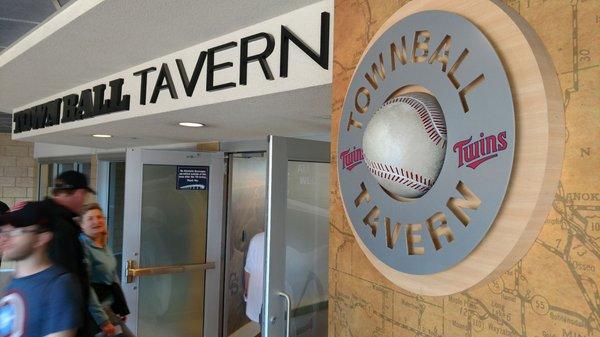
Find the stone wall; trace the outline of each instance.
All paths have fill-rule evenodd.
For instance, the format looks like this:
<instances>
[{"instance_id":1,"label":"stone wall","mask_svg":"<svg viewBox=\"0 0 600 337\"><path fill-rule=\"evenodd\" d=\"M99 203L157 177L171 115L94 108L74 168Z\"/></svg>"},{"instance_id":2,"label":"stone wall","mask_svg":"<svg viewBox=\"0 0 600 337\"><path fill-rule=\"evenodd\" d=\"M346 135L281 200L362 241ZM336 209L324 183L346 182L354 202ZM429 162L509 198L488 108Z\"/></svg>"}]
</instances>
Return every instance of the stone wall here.
<instances>
[{"instance_id":1,"label":"stone wall","mask_svg":"<svg viewBox=\"0 0 600 337\"><path fill-rule=\"evenodd\" d=\"M36 165L33 156L33 143L13 141L10 134L0 134L0 200L10 206L14 205L14 203L23 200L30 200L35 198L36 184Z\"/></svg>"}]
</instances>

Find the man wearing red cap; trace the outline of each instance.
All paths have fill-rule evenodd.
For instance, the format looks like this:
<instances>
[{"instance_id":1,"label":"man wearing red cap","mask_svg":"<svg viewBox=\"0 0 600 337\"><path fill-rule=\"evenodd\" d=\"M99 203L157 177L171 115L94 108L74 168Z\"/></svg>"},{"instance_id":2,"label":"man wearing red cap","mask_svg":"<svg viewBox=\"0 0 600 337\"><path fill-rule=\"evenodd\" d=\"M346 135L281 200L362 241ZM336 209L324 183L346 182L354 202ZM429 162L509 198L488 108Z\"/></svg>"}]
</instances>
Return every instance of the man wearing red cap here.
<instances>
[{"instance_id":1,"label":"man wearing red cap","mask_svg":"<svg viewBox=\"0 0 600 337\"><path fill-rule=\"evenodd\" d=\"M15 337L72 337L76 335L78 327L82 325L82 315L84 306L79 286L74 276L52 262L47 253L48 247L53 238L52 228L39 202L26 203L23 208L0 215L0 239L4 258L15 261L15 272L0 301L0 335Z\"/></svg>"}]
</instances>

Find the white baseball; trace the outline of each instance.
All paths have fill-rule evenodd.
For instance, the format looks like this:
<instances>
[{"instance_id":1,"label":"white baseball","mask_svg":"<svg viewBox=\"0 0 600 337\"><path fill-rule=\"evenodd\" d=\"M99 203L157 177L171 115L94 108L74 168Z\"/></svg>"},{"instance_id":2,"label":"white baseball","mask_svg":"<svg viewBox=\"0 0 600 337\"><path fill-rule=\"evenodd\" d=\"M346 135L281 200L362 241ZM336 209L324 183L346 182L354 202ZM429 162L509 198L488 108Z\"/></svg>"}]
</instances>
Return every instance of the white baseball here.
<instances>
[{"instance_id":1,"label":"white baseball","mask_svg":"<svg viewBox=\"0 0 600 337\"><path fill-rule=\"evenodd\" d=\"M437 101L433 96L423 93L411 93L394 98L387 102L376 112L367 125L363 137L363 152L368 169L382 187L398 196L406 198L416 198L420 197L430 190L438 177L444 161L446 141L446 127L442 111Z\"/></svg>"}]
</instances>

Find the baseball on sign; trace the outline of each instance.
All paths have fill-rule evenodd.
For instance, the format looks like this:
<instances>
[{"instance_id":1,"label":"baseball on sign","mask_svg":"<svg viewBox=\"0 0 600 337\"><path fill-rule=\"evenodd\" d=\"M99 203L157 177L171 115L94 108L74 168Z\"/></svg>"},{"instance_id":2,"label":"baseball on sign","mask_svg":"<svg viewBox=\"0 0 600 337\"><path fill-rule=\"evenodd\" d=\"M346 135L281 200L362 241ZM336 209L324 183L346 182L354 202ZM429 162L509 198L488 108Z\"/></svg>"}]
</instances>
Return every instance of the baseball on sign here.
<instances>
[{"instance_id":1,"label":"baseball on sign","mask_svg":"<svg viewBox=\"0 0 600 337\"><path fill-rule=\"evenodd\" d=\"M394 195L404 198L419 198L431 189L439 174L444 161L446 141L446 126L442 111L436 99L431 95L424 93L410 93L391 99L381 106L371 119L366 128L363 137L363 150L366 164L369 171L383 188Z\"/></svg>"}]
</instances>

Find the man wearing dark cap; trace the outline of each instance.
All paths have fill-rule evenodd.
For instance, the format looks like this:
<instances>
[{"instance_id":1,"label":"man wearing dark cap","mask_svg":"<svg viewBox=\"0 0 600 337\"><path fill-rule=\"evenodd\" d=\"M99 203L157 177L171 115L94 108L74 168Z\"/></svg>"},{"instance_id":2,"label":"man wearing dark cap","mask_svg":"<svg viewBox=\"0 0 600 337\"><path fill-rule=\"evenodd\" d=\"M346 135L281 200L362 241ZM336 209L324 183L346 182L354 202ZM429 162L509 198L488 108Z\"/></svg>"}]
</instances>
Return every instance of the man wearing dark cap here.
<instances>
[{"instance_id":1,"label":"man wearing dark cap","mask_svg":"<svg viewBox=\"0 0 600 337\"><path fill-rule=\"evenodd\" d=\"M79 241L79 237L81 230L75 218L79 216L85 202L88 193L95 193L88 185L87 179L84 174L74 171L66 171L59 175L55 180L52 193L52 197L40 202L46 209L49 216L49 221L55 228L55 237L49 248L49 255L52 260L77 276L83 284L89 284L83 248Z\"/></svg>"},{"instance_id":2,"label":"man wearing dark cap","mask_svg":"<svg viewBox=\"0 0 600 337\"><path fill-rule=\"evenodd\" d=\"M79 283L85 305L84 316L84 325L78 332L76 337L88 337L93 336L92 320L88 309L90 297L90 285L88 269L85 259L84 249L79 239L82 230L74 218L79 216L83 208L88 193L96 194L88 185L87 177L83 174L75 171L67 171L60 174L55 180L52 193L52 197L40 202L48 216L48 220L54 229L54 238L49 247L48 254L52 261L75 275ZM114 336L114 326L108 322L100 328L109 336ZM99 303L92 303L90 310L97 307L101 310Z\"/></svg>"},{"instance_id":3,"label":"man wearing dark cap","mask_svg":"<svg viewBox=\"0 0 600 337\"><path fill-rule=\"evenodd\" d=\"M0 240L5 258L15 261L15 272L0 301L0 335L15 337L74 337L82 322L83 302L79 285L74 276L61 267L54 264L47 254L48 247L53 238L52 228L40 202L26 203L23 208L0 215Z\"/></svg>"}]
</instances>

